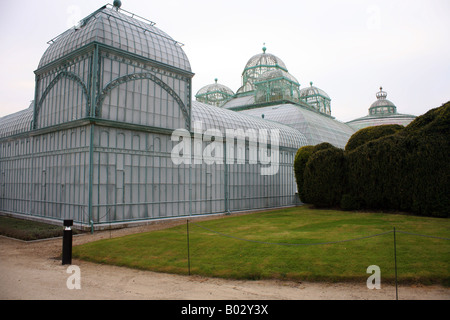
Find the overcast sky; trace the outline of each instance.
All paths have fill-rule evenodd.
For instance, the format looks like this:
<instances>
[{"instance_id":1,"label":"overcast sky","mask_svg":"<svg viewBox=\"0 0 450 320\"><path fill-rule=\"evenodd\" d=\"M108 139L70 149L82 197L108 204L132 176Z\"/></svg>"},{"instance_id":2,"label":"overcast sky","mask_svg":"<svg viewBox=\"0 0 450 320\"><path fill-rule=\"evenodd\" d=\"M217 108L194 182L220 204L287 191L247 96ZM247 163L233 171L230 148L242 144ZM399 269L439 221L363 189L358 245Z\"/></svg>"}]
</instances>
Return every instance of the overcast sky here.
<instances>
[{"instance_id":1,"label":"overcast sky","mask_svg":"<svg viewBox=\"0 0 450 320\"><path fill-rule=\"evenodd\" d=\"M312 1L292 0L207 0L122 0L122 8L156 22L156 26L183 44L195 75L193 79L193 94L216 79L236 92L241 84L241 75L246 63L252 56L261 52L264 42L268 52L277 56L285 63L289 72L298 79L302 87L309 86L310 81L328 93L331 98L332 115L342 121L348 121L368 114L368 108L376 99L375 95L381 85L400 113L419 115L450 100L450 0L316 0ZM0 11L0 71L0 117L27 108L34 97L34 73L41 57L48 46L47 42L74 25L83 18L108 2L101 0L38 0L0 0L2 7Z\"/></svg>"}]
</instances>

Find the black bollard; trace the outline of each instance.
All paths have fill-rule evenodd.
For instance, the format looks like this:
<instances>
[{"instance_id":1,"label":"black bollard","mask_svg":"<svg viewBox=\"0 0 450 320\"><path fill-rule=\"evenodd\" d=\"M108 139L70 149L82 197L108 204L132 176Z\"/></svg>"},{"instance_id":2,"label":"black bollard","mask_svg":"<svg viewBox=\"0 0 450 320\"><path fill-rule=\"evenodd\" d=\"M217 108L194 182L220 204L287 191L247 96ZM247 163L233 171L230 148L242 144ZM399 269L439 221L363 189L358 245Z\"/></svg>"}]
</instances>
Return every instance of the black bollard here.
<instances>
[{"instance_id":1,"label":"black bollard","mask_svg":"<svg viewBox=\"0 0 450 320\"><path fill-rule=\"evenodd\" d=\"M63 243L62 264L64 265L67 264L71 264L72 260L72 231L71 227L73 224L73 220L64 220L64 224Z\"/></svg>"}]
</instances>

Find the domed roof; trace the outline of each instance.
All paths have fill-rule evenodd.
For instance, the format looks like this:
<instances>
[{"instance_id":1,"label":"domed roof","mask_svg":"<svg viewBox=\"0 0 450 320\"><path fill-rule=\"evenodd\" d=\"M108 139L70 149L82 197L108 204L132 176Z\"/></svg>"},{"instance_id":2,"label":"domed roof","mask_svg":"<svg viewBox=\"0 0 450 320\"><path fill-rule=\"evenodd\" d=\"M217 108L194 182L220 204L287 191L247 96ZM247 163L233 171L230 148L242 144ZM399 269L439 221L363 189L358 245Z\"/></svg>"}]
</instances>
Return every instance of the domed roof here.
<instances>
[{"instance_id":1,"label":"domed roof","mask_svg":"<svg viewBox=\"0 0 450 320\"><path fill-rule=\"evenodd\" d=\"M118 1L116 1L116 6L106 5L85 18L76 26L70 29L53 39L49 41L50 45L42 57L39 64L38 69L39 69L93 42L97 42L103 44L168 65L187 71L191 71L190 63L180 44L164 32L154 26L155 23L119 8Z\"/></svg>"},{"instance_id":2,"label":"domed roof","mask_svg":"<svg viewBox=\"0 0 450 320\"><path fill-rule=\"evenodd\" d=\"M197 101L213 105L220 107L234 96L234 92L226 86L218 83L218 79L215 79L215 83L207 85L203 87L199 90L195 96Z\"/></svg>"},{"instance_id":3,"label":"domed roof","mask_svg":"<svg viewBox=\"0 0 450 320\"><path fill-rule=\"evenodd\" d=\"M310 87L307 87L300 90L300 98L313 108L322 113L329 115L331 115L331 100L327 93L321 89L314 86L312 82L310 82Z\"/></svg>"},{"instance_id":4,"label":"domed roof","mask_svg":"<svg viewBox=\"0 0 450 320\"><path fill-rule=\"evenodd\" d=\"M280 79L283 78L295 83L295 84L299 85L299 84L296 78L289 73L283 70L279 69L274 69L276 70L271 70L264 73L254 82L257 83L261 81L268 81L276 79Z\"/></svg>"},{"instance_id":5,"label":"domed roof","mask_svg":"<svg viewBox=\"0 0 450 320\"><path fill-rule=\"evenodd\" d=\"M196 96L201 95L218 92L223 93L230 95L234 95L234 93L231 89L224 85L217 83L218 79L215 79L215 83L207 85L203 87L197 92Z\"/></svg>"},{"instance_id":6,"label":"domed roof","mask_svg":"<svg viewBox=\"0 0 450 320\"><path fill-rule=\"evenodd\" d=\"M306 87L302 89L301 88L300 95L303 98L314 96L321 96L327 99L331 100L327 93L321 89L314 86L313 87L313 82L310 82L310 87Z\"/></svg>"},{"instance_id":7,"label":"domed roof","mask_svg":"<svg viewBox=\"0 0 450 320\"><path fill-rule=\"evenodd\" d=\"M386 99L387 95L387 93L381 89L383 88L381 87L380 86L380 91L376 94L377 100L373 103L372 104L369 109L369 114L389 114L396 113L396 106L390 101Z\"/></svg>"},{"instance_id":8,"label":"domed roof","mask_svg":"<svg viewBox=\"0 0 450 320\"><path fill-rule=\"evenodd\" d=\"M274 55L269 53L266 53L266 49L267 48L263 47L263 53L262 53L255 55L249 59L244 69L244 73L248 70L257 67L277 67L282 69L287 72L287 70L286 66L283 61Z\"/></svg>"},{"instance_id":9,"label":"domed roof","mask_svg":"<svg viewBox=\"0 0 450 320\"><path fill-rule=\"evenodd\" d=\"M247 94L255 89L254 83L258 81L262 75L269 71L276 70L281 70L287 73L288 71L283 61L274 55L266 52L266 48L263 46L263 52L259 54L255 55L249 59L246 65L242 74L242 86L238 89L237 94Z\"/></svg>"},{"instance_id":10,"label":"domed roof","mask_svg":"<svg viewBox=\"0 0 450 320\"><path fill-rule=\"evenodd\" d=\"M1 138L24 132L31 130L31 124L33 119L34 105L34 101L32 101L29 107L26 109L0 118L0 138Z\"/></svg>"},{"instance_id":11,"label":"domed roof","mask_svg":"<svg viewBox=\"0 0 450 320\"><path fill-rule=\"evenodd\" d=\"M412 121L416 118L416 116L407 114L402 114L397 112L397 107L390 101L386 99L387 93L382 90L382 87L380 87L380 91L376 94L377 100L370 106L368 115L352 120L346 123L356 130L359 130L366 127L390 124L397 124L401 125L406 126Z\"/></svg>"}]
</instances>

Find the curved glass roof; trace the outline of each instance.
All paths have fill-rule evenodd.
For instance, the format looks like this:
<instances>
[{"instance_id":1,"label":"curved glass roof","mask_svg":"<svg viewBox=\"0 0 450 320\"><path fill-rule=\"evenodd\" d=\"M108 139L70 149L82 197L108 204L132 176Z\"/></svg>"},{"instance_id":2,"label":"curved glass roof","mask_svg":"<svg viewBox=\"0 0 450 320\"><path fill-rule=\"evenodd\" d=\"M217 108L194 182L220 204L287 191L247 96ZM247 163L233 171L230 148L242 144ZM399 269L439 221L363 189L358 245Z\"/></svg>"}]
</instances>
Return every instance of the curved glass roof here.
<instances>
[{"instance_id":1,"label":"curved glass roof","mask_svg":"<svg viewBox=\"0 0 450 320\"><path fill-rule=\"evenodd\" d=\"M245 72L251 69L264 66L271 67L278 67L286 71L287 71L286 65L284 63L281 59L274 55L269 53L266 53L266 49L267 48L263 47L263 53L257 54L250 58L246 64L244 69L244 73Z\"/></svg>"},{"instance_id":2,"label":"curved glass roof","mask_svg":"<svg viewBox=\"0 0 450 320\"><path fill-rule=\"evenodd\" d=\"M215 83L205 86L199 90L195 96L198 101L205 103L214 105L218 107L222 106L222 105L228 101L234 96L234 92L229 88L225 85L219 84L215 78Z\"/></svg>"},{"instance_id":3,"label":"curved glass roof","mask_svg":"<svg viewBox=\"0 0 450 320\"><path fill-rule=\"evenodd\" d=\"M380 86L380 91L376 94L377 100L370 106L368 115L363 117L352 120L346 123L357 130L367 127L371 126L375 126L389 124L397 124L405 126L407 125L416 118L416 116L407 114L403 114L397 113L397 107L390 101L386 99L387 94Z\"/></svg>"},{"instance_id":4,"label":"curved glass roof","mask_svg":"<svg viewBox=\"0 0 450 320\"><path fill-rule=\"evenodd\" d=\"M264 73L256 80L255 79L255 84L259 82L272 80L279 79L283 78L292 82L299 86L300 85L297 79L289 73L286 71L279 69L274 69L276 70L271 70Z\"/></svg>"},{"instance_id":5,"label":"curved glass roof","mask_svg":"<svg viewBox=\"0 0 450 320\"><path fill-rule=\"evenodd\" d=\"M274 70L281 70L287 73L288 71L283 61L274 55L266 52L265 46L262 53L255 55L249 59L246 65L242 74L242 86L238 89L237 93L243 93L255 90L254 89L253 83L259 79L261 75L269 71Z\"/></svg>"},{"instance_id":6,"label":"curved glass roof","mask_svg":"<svg viewBox=\"0 0 450 320\"><path fill-rule=\"evenodd\" d=\"M314 86L312 82L310 82L310 87L307 87L300 90L300 98L308 104L318 111L326 114L331 115L331 100L327 93L321 89Z\"/></svg>"},{"instance_id":7,"label":"curved glass roof","mask_svg":"<svg viewBox=\"0 0 450 320\"><path fill-rule=\"evenodd\" d=\"M200 89L197 93L197 95L200 95L218 91L232 96L234 93L231 89L224 85L220 84L217 81L219 80L215 79L215 83L208 85L207 85Z\"/></svg>"},{"instance_id":8,"label":"curved glass roof","mask_svg":"<svg viewBox=\"0 0 450 320\"><path fill-rule=\"evenodd\" d=\"M356 130L356 131L366 127L382 125L394 124L398 124L404 126L406 126L417 117L413 115L403 114L395 113L397 114L384 115L370 116L370 115L360 118L347 122L347 124Z\"/></svg>"},{"instance_id":9,"label":"curved glass roof","mask_svg":"<svg viewBox=\"0 0 450 320\"><path fill-rule=\"evenodd\" d=\"M225 137L225 129L241 129L245 130L250 129L280 129L280 147L287 147L297 149L308 144L308 140L301 132L283 124L265 120L260 117L259 119L242 113L219 108L196 101L192 101L192 122L198 121L203 123L203 131L210 129L219 129Z\"/></svg>"},{"instance_id":10,"label":"curved glass roof","mask_svg":"<svg viewBox=\"0 0 450 320\"><path fill-rule=\"evenodd\" d=\"M94 41L104 44L165 64L187 71L191 72L190 63L180 44L164 32L154 26L154 23L117 7L106 5L85 18L75 27L70 29L53 39L49 41L50 45L42 57L39 64L38 69Z\"/></svg>"},{"instance_id":11,"label":"curved glass roof","mask_svg":"<svg viewBox=\"0 0 450 320\"><path fill-rule=\"evenodd\" d=\"M31 124L33 119L34 105L33 101L30 106L26 109L0 118L0 138L5 137L11 136L17 134L29 131L31 128Z\"/></svg>"},{"instance_id":12,"label":"curved glass roof","mask_svg":"<svg viewBox=\"0 0 450 320\"><path fill-rule=\"evenodd\" d=\"M381 87L380 86L380 91L376 94L377 100L373 103L372 104L369 109L369 113L370 115L377 114L390 114L395 113L397 112L396 107L392 102L386 99L387 95L387 93L381 89L383 88Z\"/></svg>"},{"instance_id":13,"label":"curved glass roof","mask_svg":"<svg viewBox=\"0 0 450 320\"><path fill-rule=\"evenodd\" d=\"M294 104L283 104L277 105L245 110L238 112L258 118L262 118L284 124L294 128L305 135L308 140L308 145L315 145L324 142L328 142L337 147L344 148L348 140L355 131L349 126L330 117Z\"/></svg>"},{"instance_id":14,"label":"curved glass roof","mask_svg":"<svg viewBox=\"0 0 450 320\"><path fill-rule=\"evenodd\" d=\"M310 82L310 87L306 87L301 89L300 92L300 96L303 98L311 97L315 96L319 96L329 100L331 100L331 99L326 92L321 89L314 86L313 87L313 82Z\"/></svg>"}]
</instances>

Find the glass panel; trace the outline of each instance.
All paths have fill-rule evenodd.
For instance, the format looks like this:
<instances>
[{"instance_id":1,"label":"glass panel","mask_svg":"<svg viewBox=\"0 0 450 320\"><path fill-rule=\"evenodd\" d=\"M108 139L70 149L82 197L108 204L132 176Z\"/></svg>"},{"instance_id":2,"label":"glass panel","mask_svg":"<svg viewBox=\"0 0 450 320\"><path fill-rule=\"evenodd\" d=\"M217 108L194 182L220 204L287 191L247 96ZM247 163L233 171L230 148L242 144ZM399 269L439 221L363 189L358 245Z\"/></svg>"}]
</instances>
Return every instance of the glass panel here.
<instances>
[{"instance_id":1,"label":"glass panel","mask_svg":"<svg viewBox=\"0 0 450 320\"><path fill-rule=\"evenodd\" d=\"M132 16L121 10L117 11L109 7L105 7L84 19L85 23L79 26L70 29L53 39L49 41L50 45L40 61L38 69L58 59L91 42L96 41L151 59L174 66L183 70L191 71L190 64L187 57L180 44L173 39L168 35L154 26L154 24L143 19L139 19L134 15Z\"/></svg>"}]
</instances>

